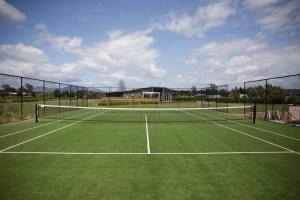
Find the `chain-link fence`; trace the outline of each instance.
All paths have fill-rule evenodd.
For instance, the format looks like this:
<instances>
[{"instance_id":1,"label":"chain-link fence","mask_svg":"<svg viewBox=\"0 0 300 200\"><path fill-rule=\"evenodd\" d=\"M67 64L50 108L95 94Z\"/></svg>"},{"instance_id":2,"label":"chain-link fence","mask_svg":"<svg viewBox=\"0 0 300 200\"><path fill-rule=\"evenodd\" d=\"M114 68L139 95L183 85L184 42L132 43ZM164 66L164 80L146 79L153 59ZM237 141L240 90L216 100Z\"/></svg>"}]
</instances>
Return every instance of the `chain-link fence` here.
<instances>
[{"instance_id":1,"label":"chain-link fence","mask_svg":"<svg viewBox=\"0 0 300 200\"><path fill-rule=\"evenodd\" d=\"M228 106L228 85L217 86L212 84L210 87L202 88L190 87L192 88L175 88L157 87L135 88L101 87L85 87L56 82L11 75L5 74L0 74L0 123L6 123L14 121L29 119L33 119L35 114L35 104L44 104L68 106L117 107L176 107L219 107ZM45 115L57 114L63 112L59 107L55 109L48 110L44 109L42 114Z\"/></svg>"},{"instance_id":2,"label":"chain-link fence","mask_svg":"<svg viewBox=\"0 0 300 200\"><path fill-rule=\"evenodd\" d=\"M257 107L257 118L261 119L281 122L286 123L300 123L300 74L293 75L285 76L258 80L250 81L244 83L244 89L245 93L244 98L244 105L252 104L256 103Z\"/></svg>"},{"instance_id":3,"label":"chain-link fence","mask_svg":"<svg viewBox=\"0 0 300 200\"><path fill-rule=\"evenodd\" d=\"M24 77L5 74L0 74L0 124L5 123L21 120L32 119L35 117L35 104L41 104L82 106L88 106L87 93L87 88L79 86L72 85L55 82L36 79ZM44 115L51 114L55 114L52 108L51 113L47 113L47 110L44 110ZM59 113L60 111L58 108L55 112Z\"/></svg>"},{"instance_id":4,"label":"chain-link fence","mask_svg":"<svg viewBox=\"0 0 300 200\"><path fill-rule=\"evenodd\" d=\"M189 88L177 88L157 87L135 88L101 87L85 87L56 82L42 80L18 76L4 74L0 74L0 123L4 123L21 120L34 118L35 110L34 104L45 104L71 106L114 107L175 107L184 107L188 108L201 107L222 107L248 105L257 104L257 117L261 119L270 120L275 120L284 122L299 121L300 89L300 74L244 82L244 87L236 87L225 85L218 85L212 84L208 87L202 88L193 87ZM43 115L57 114L56 113L62 112L58 107L56 111L52 109L50 114L45 109Z\"/></svg>"}]
</instances>

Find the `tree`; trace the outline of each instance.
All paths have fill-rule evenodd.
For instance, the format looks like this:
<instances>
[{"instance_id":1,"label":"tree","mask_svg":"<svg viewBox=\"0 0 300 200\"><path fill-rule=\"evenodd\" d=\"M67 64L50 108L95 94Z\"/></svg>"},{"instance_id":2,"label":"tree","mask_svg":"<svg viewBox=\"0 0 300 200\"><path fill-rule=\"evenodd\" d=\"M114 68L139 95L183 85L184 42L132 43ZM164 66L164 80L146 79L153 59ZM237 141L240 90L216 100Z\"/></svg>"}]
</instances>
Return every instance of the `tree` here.
<instances>
[{"instance_id":1,"label":"tree","mask_svg":"<svg viewBox=\"0 0 300 200\"><path fill-rule=\"evenodd\" d=\"M270 84L268 84L268 100L269 102L274 104L275 103L283 103L284 101L284 91L281 87L277 86L273 86Z\"/></svg>"},{"instance_id":2,"label":"tree","mask_svg":"<svg viewBox=\"0 0 300 200\"><path fill-rule=\"evenodd\" d=\"M123 92L124 91L126 90L126 85L124 80L122 78L119 82L119 91Z\"/></svg>"},{"instance_id":3,"label":"tree","mask_svg":"<svg viewBox=\"0 0 300 200\"><path fill-rule=\"evenodd\" d=\"M60 97L60 93L59 89L55 89L53 92L53 96L56 97Z\"/></svg>"},{"instance_id":4,"label":"tree","mask_svg":"<svg viewBox=\"0 0 300 200\"><path fill-rule=\"evenodd\" d=\"M229 96L232 101L233 99L233 102L239 102L240 98L240 90L236 87L230 91Z\"/></svg>"},{"instance_id":5,"label":"tree","mask_svg":"<svg viewBox=\"0 0 300 200\"><path fill-rule=\"evenodd\" d=\"M35 97L35 92L33 91L34 87L33 85L26 83L24 87L23 86L23 90L26 94L27 92L27 95L31 95L31 96Z\"/></svg>"},{"instance_id":6,"label":"tree","mask_svg":"<svg viewBox=\"0 0 300 200\"><path fill-rule=\"evenodd\" d=\"M196 86L192 86L191 91L193 96L196 95L197 90Z\"/></svg>"},{"instance_id":7,"label":"tree","mask_svg":"<svg viewBox=\"0 0 300 200\"><path fill-rule=\"evenodd\" d=\"M7 84L5 84L1 86L3 89L2 96L7 95L11 92L16 92L16 89Z\"/></svg>"}]
</instances>

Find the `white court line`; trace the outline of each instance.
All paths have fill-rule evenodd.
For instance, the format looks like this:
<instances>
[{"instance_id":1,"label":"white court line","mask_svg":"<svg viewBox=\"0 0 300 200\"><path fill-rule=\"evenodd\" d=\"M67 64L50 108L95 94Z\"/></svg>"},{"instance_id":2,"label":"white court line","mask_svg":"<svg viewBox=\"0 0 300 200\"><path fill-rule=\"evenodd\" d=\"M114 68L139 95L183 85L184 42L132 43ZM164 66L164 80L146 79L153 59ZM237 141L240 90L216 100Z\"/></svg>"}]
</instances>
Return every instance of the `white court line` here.
<instances>
[{"instance_id":1,"label":"white court line","mask_svg":"<svg viewBox=\"0 0 300 200\"><path fill-rule=\"evenodd\" d=\"M17 134L23 132L34 129L49 125L62 121L64 120L58 120L53 122L52 122L38 126L25 129L11 133L1 136L0 135L0 139L5 137ZM91 113L92 111L90 112L81 114L73 116L69 118L66 119L72 119L73 117L77 117L83 115Z\"/></svg>"},{"instance_id":2,"label":"white court line","mask_svg":"<svg viewBox=\"0 0 300 200\"><path fill-rule=\"evenodd\" d=\"M150 154L151 154L150 147L150 142L149 138L148 125L147 115L145 113L145 120L146 128L147 142L147 153Z\"/></svg>"},{"instance_id":3,"label":"white court line","mask_svg":"<svg viewBox=\"0 0 300 200\"><path fill-rule=\"evenodd\" d=\"M262 131L270 133L276 135L287 138L295 140L300 141L300 139L289 136L288 136L281 134L271 131L265 129L259 128L252 126L251 126L241 123L235 121L229 120L228 119L216 116L210 115L206 113L200 113L202 114L213 117L221 119L224 119L231 122L247 127Z\"/></svg>"},{"instance_id":4,"label":"white court line","mask_svg":"<svg viewBox=\"0 0 300 200\"><path fill-rule=\"evenodd\" d=\"M276 146L282 149L295 153L300 155L300 153L290 149L276 144L260 138L243 132L233 128L231 128L227 126L223 125L213 121L211 121L207 119L191 113L186 112L186 113L196 117L207 121L222 127L228 129L232 130L233 131L247 136L264 142L270 144L274 146Z\"/></svg>"},{"instance_id":5,"label":"white court line","mask_svg":"<svg viewBox=\"0 0 300 200\"><path fill-rule=\"evenodd\" d=\"M262 152L183 152L156 152L157 153L152 152L151 154L158 155L226 155L245 154L294 154L294 152L288 151L266 151ZM11 151L7 151L5 152L0 152L0 154L39 154L58 155L148 155L148 153L128 152L114 152L116 153L110 152L112 153L106 152L108 153L102 152L19 152Z\"/></svg>"},{"instance_id":6,"label":"white court line","mask_svg":"<svg viewBox=\"0 0 300 200\"><path fill-rule=\"evenodd\" d=\"M95 115L88 117L82 120L80 120L71 124L67 125L62 127L46 133L33 138L27 140L22 142L15 145L13 145L4 149L0 150L0 153L13 148L21 145L34 140L45 136L52 133L66 128L79 123L85 120L87 120L91 118L104 113L104 112L100 113L99 113Z\"/></svg>"}]
</instances>

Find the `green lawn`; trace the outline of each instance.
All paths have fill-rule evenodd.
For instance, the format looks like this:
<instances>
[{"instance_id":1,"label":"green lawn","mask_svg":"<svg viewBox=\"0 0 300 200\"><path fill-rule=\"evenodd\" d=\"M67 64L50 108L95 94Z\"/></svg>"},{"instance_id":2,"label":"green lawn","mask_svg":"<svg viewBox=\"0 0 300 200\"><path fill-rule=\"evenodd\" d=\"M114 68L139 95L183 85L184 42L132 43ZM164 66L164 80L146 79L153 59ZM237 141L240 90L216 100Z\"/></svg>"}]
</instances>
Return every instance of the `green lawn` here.
<instances>
[{"instance_id":1,"label":"green lawn","mask_svg":"<svg viewBox=\"0 0 300 200\"><path fill-rule=\"evenodd\" d=\"M64 112L64 117L72 120L45 119L38 123L31 121L25 121L14 124L0 126L0 197L7 200L14 199L30 200L39 199L173 199L298 199L300 195L300 128L261 121L251 125L250 120L219 120L228 117L226 113L192 113L200 121L187 122L192 115L186 114L185 122L151 122L152 114L148 113L149 122L144 121L136 122L128 122L91 121L86 119L97 118L98 113L89 113L78 110L73 113ZM147 141L147 130L149 138ZM79 121L83 119L88 121Z\"/></svg>"}]
</instances>

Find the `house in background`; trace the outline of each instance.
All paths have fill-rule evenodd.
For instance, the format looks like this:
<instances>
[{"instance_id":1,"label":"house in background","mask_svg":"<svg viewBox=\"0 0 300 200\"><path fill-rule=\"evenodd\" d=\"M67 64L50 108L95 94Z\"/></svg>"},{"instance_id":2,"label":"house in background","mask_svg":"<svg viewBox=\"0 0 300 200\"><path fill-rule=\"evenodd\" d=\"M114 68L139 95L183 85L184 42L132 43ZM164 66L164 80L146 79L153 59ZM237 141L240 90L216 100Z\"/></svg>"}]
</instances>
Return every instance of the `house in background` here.
<instances>
[{"instance_id":1,"label":"house in background","mask_svg":"<svg viewBox=\"0 0 300 200\"><path fill-rule=\"evenodd\" d=\"M172 90L165 87L148 87L146 88L142 88L125 91L123 93L122 97L125 98L156 98L161 100L159 101L167 102L171 102L173 98L172 97Z\"/></svg>"}]
</instances>

